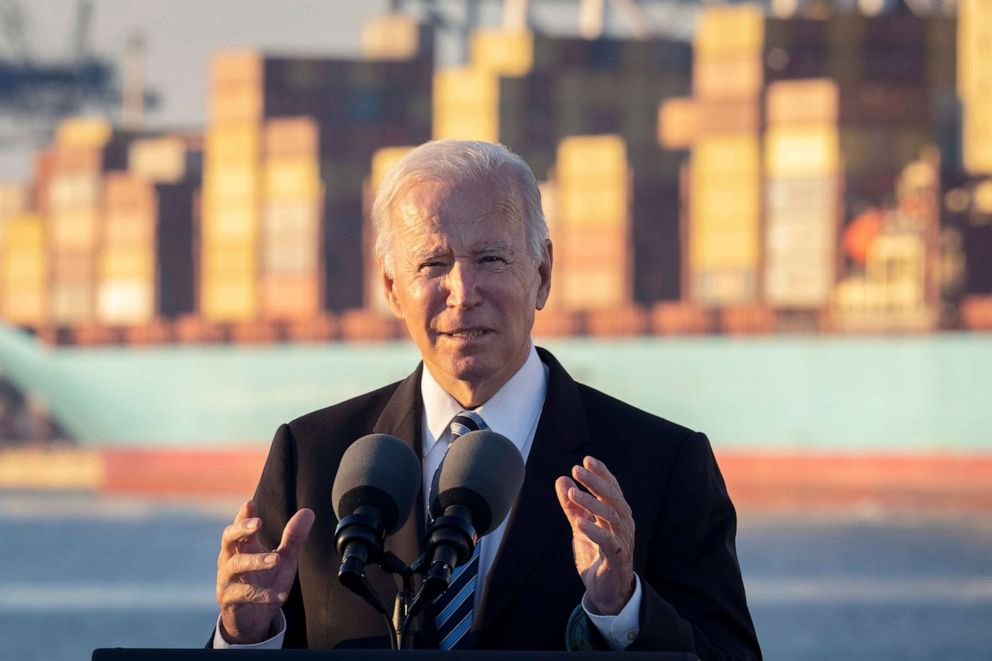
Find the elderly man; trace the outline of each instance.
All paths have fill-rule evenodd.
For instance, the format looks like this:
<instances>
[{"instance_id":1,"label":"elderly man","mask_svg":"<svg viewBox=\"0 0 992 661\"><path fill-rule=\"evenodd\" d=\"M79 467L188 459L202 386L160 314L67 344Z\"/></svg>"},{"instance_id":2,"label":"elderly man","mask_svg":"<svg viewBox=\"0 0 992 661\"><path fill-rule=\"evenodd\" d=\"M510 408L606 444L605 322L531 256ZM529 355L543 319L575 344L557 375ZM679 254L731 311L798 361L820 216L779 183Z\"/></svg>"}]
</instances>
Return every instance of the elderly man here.
<instances>
[{"instance_id":1,"label":"elderly man","mask_svg":"<svg viewBox=\"0 0 992 661\"><path fill-rule=\"evenodd\" d=\"M375 200L376 254L387 299L420 351L422 362L407 379L298 419L278 429L258 489L224 533L218 563L217 596L221 609L213 646L388 647L384 624L369 606L338 583L331 487L341 456L350 443L371 432L391 433L407 441L422 458L425 491L447 447L467 425L493 429L515 442L526 462L525 482L507 522L481 540L480 548L445 595L422 618L416 646L429 648L560 649L578 647L696 652L702 659L759 658L760 652L747 606L735 549L736 515L705 436L634 408L574 381L551 354L534 346L530 336L535 312L545 305L551 288L552 252L535 179L525 163L502 146L479 142L437 141L416 148L389 172ZM386 547L408 563L419 554L427 511L422 504ZM398 579L370 566L367 576L385 600L397 592Z\"/></svg>"}]
</instances>

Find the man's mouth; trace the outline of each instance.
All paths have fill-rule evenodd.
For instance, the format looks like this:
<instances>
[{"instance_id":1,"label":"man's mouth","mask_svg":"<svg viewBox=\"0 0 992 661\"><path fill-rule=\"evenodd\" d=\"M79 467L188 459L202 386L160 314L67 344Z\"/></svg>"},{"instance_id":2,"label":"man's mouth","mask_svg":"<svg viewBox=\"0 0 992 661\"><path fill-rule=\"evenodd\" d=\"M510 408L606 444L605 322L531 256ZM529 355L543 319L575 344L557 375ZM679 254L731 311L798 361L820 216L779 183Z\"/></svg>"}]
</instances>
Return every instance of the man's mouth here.
<instances>
[{"instance_id":1,"label":"man's mouth","mask_svg":"<svg viewBox=\"0 0 992 661\"><path fill-rule=\"evenodd\" d=\"M452 331L444 332L442 334L457 338L477 338L482 336L489 332L487 329L460 329Z\"/></svg>"}]
</instances>

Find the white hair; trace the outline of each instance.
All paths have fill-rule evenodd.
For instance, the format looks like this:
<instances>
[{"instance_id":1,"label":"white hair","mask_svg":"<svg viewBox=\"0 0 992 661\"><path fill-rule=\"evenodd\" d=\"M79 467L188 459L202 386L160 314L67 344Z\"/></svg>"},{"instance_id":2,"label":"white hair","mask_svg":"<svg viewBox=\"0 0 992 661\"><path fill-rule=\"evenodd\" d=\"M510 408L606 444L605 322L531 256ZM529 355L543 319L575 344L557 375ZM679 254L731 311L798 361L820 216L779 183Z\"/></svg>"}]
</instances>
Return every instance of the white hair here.
<instances>
[{"instance_id":1,"label":"white hair","mask_svg":"<svg viewBox=\"0 0 992 661\"><path fill-rule=\"evenodd\" d=\"M425 143L410 152L388 171L378 189L372 206L371 217L375 236L374 257L386 274L392 275L394 271L392 248L392 209L397 199L412 185L425 182L453 182L489 181L505 186L508 198L515 192L519 192L523 203L523 212L529 252L537 265L542 260L548 235L548 231L542 209L539 187L531 169L523 160L503 145L479 141L449 140L438 140Z\"/></svg>"}]
</instances>

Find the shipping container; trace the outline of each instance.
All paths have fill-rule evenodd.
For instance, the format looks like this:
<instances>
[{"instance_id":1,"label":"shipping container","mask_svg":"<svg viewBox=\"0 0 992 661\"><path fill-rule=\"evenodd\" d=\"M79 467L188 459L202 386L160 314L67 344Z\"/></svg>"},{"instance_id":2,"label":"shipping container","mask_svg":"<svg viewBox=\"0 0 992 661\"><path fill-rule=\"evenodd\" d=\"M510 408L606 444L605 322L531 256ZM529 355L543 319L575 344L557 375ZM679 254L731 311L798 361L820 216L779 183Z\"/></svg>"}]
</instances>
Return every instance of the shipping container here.
<instances>
[{"instance_id":1,"label":"shipping container","mask_svg":"<svg viewBox=\"0 0 992 661\"><path fill-rule=\"evenodd\" d=\"M300 117L285 117L268 119L264 126L264 153L266 159L308 159L316 161L318 157L320 143L319 138L320 130L315 118L307 116Z\"/></svg>"},{"instance_id":2,"label":"shipping container","mask_svg":"<svg viewBox=\"0 0 992 661\"><path fill-rule=\"evenodd\" d=\"M765 17L760 7L748 3L734 6L709 7L701 13L693 40L695 58L725 57L760 53L765 41Z\"/></svg>"},{"instance_id":3,"label":"shipping container","mask_svg":"<svg viewBox=\"0 0 992 661\"><path fill-rule=\"evenodd\" d=\"M189 151L186 141L177 136L164 136L157 138L138 139L132 142L129 148L128 159L128 171L134 175L151 182L162 183L178 183L189 175Z\"/></svg>"},{"instance_id":4,"label":"shipping container","mask_svg":"<svg viewBox=\"0 0 992 661\"><path fill-rule=\"evenodd\" d=\"M472 66L484 69L500 76L517 77L526 75L533 68L534 35L530 31L487 28L473 30L470 36L470 61Z\"/></svg>"},{"instance_id":5,"label":"shipping container","mask_svg":"<svg viewBox=\"0 0 992 661\"><path fill-rule=\"evenodd\" d=\"M426 46L422 42L431 38L429 31L419 24L415 18L399 12L395 12L381 16L377 16L367 20L363 23L361 31L361 51L364 56L373 59L391 59L406 60L414 57Z\"/></svg>"},{"instance_id":6,"label":"shipping container","mask_svg":"<svg viewBox=\"0 0 992 661\"><path fill-rule=\"evenodd\" d=\"M110 141L113 131L110 123L103 119L87 117L77 117L62 120L56 130L55 142L59 147L101 148Z\"/></svg>"}]
</instances>

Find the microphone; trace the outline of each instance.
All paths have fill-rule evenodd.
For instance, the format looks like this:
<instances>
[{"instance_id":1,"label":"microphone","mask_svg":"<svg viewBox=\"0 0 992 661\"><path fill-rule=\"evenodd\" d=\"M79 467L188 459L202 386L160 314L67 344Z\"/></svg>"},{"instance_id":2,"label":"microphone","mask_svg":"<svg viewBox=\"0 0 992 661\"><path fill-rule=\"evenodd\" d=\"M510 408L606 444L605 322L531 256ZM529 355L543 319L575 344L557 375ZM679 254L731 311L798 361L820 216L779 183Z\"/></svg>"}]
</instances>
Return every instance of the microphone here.
<instances>
[{"instance_id":1,"label":"microphone","mask_svg":"<svg viewBox=\"0 0 992 661\"><path fill-rule=\"evenodd\" d=\"M439 477L436 497L430 505L432 516L436 517L428 530L427 556L430 560L430 566L424 580L423 588L429 598L433 598L447 590L453 569L467 561L474 551L477 538L487 534L500 525L507 515L521 488L524 476L524 462L515 445L508 438L489 430L468 432L452 444L443 461Z\"/></svg>"},{"instance_id":2,"label":"microphone","mask_svg":"<svg viewBox=\"0 0 992 661\"><path fill-rule=\"evenodd\" d=\"M366 591L364 568L367 562L375 562L382 553L385 538L398 530L408 518L416 501L421 479L420 463L413 450L397 437L385 434L370 434L359 439L347 448L342 457L332 488L332 502L339 522L335 531L335 546L342 559L338 576L343 585L360 594Z\"/></svg>"}]
</instances>

